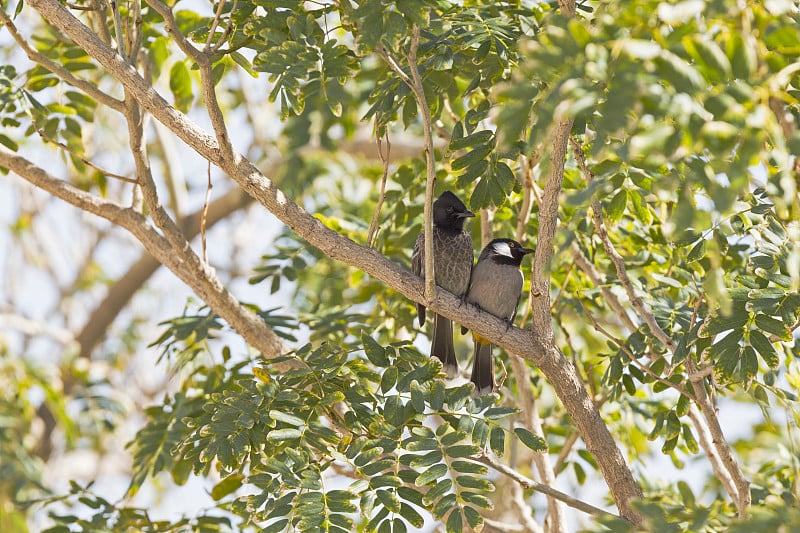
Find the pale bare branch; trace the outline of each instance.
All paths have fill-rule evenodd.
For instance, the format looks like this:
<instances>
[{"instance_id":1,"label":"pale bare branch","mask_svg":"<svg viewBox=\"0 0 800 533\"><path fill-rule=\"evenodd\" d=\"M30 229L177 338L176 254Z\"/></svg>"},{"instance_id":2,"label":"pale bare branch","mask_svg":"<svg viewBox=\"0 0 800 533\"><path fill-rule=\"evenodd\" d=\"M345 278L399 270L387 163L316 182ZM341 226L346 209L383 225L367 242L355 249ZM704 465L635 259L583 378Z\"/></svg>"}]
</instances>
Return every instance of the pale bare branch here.
<instances>
[{"instance_id":1,"label":"pale bare branch","mask_svg":"<svg viewBox=\"0 0 800 533\"><path fill-rule=\"evenodd\" d=\"M507 476L512 479L524 488L538 492L554 498L573 508L585 513L596 516L602 515L615 518L619 518L618 516L566 494L551 487L533 480L512 469L499 461L491 453L483 453L473 458L477 461L493 468L502 474Z\"/></svg>"},{"instance_id":2,"label":"pale bare branch","mask_svg":"<svg viewBox=\"0 0 800 533\"><path fill-rule=\"evenodd\" d=\"M372 246L378 227L378 222L380 217L380 213L385 197L385 189L388 177L389 165L391 150L391 143L387 132L385 135L386 145L386 151L385 156L383 151L381 138L376 133L376 142L379 155L383 165L383 173L381 178L378 201L370 223L366 242L367 246Z\"/></svg>"}]
</instances>

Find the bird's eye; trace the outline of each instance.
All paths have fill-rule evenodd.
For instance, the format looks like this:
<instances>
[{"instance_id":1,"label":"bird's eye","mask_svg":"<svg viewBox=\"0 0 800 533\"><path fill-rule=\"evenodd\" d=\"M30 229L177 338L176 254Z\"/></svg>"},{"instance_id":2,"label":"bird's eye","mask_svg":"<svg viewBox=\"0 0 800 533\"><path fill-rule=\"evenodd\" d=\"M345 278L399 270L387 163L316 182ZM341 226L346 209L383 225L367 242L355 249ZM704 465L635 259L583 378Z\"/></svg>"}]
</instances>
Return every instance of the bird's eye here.
<instances>
[{"instance_id":1,"label":"bird's eye","mask_svg":"<svg viewBox=\"0 0 800 533\"><path fill-rule=\"evenodd\" d=\"M451 206L447 208L447 213L452 213L454 210L455 209Z\"/></svg>"},{"instance_id":2,"label":"bird's eye","mask_svg":"<svg viewBox=\"0 0 800 533\"><path fill-rule=\"evenodd\" d=\"M511 248L515 248L516 247L516 243L512 242L510 242L509 245Z\"/></svg>"}]
</instances>

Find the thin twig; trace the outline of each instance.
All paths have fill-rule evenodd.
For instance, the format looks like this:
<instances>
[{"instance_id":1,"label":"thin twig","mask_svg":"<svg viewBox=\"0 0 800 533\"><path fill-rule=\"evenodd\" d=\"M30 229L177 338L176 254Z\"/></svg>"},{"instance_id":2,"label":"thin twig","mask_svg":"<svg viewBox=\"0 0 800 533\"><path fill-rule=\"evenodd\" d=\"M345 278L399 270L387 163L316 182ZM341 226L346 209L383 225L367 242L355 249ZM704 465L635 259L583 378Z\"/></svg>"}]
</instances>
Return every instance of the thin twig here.
<instances>
[{"instance_id":1,"label":"thin twig","mask_svg":"<svg viewBox=\"0 0 800 533\"><path fill-rule=\"evenodd\" d=\"M67 145L51 138L41 128L37 128L36 130L39 136L46 142L53 144L66 151L88 166L93 168L105 176L129 183L137 183L136 179L114 173L106 170L94 163L86 157L76 152Z\"/></svg>"},{"instance_id":2,"label":"thin twig","mask_svg":"<svg viewBox=\"0 0 800 533\"><path fill-rule=\"evenodd\" d=\"M573 241L572 250L572 254L576 264L583 271L595 287L599 287L604 299L611 307L619 318L631 333L639 329L633 322L615 294L609 289L606 282L601 279L599 274L594 266L584 254L577 243Z\"/></svg>"},{"instance_id":3,"label":"thin twig","mask_svg":"<svg viewBox=\"0 0 800 533\"><path fill-rule=\"evenodd\" d=\"M500 462L489 453L484 452L472 458L477 461L493 468L502 474L507 476L515 481L521 486L526 489L530 489L554 498L564 503L568 506L588 514L595 516L605 516L619 519L619 516L577 499L551 487L537 482L523 475Z\"/></svg>"},{"instance_id":4,"label":"thin twig","mask_svg":"<svg viewBox=\"0 0 800 533\"><path fill-rule=\"evenodd\" d=\"M206 239L206 223L211 194L213 186L211 178L211 163L207 162L207 189L201 215L201 223L200 227L203 261L208 264L208 259Z\"/></svg>"},{"instance_id":5,"label":"thin twig","mask_svg":"<svg viewBox=\"0 0 800 533\"><path fill-rule=\"evenodd\" d=\"M125 44L125 39L123 34L121 16L119 10L118 0L110 0L113 18L112 16L115 33L115 38L117 45L117 51L122 58L126 61L128 60Z\"/></svg>"},{"instance_id":6,"label":"thin twig","mask_svg":"<svg viewBox=\"0 0 800 533\"><path fill-rule=\"evenodd\" d=\"M219 39L213 45L209 51L213 53L218 51L226 41L231 32L233 28L233 14L236 10L238 5L238 0L234 0L225 28Z\"/></svg>"},{"instance_id":7,"label":"thin twig","mask_svg":"<svg viewBox=\"0 0 800 533\"><path fill-rule=\"evenodd\" d=\"M488 208L482 208L480 211L481 246L481 248L485 247L493 238L493 229L492 224L495 210L490 207Z\"/></svg>"},{"instance_id":8,"label":"thin twig","mask_svg":"<svg viewBox=\"0 0 800 533\"><path fill-rule=\"evenodd\" d=\"M717 477L725 488L732 501L739 502L739 492L730 472L725 466L717 450L718 449L703 416L698 409L696 405L691 405L688 414L693 423L698 435L699 444L708 458L716 477Z\"/></svg>"},{"instance_id":9,"label":"thin twig","mask_svg":"<svg viewBox=\"0 0 800 533\"><path fill-rule=\"evenodd\" d=\"M432 208L435 179L435 159L430 110L425 96L424 89L417 65L417 51L419 43L420 30L418 26L414 26L407 56L411 76L407 75L387 50L382 48L377 51L401 79L414 93L420 115L422 119L425 142L426 164L426 190L423 214L424 218L425 252L424 250L425 296L426 302L430 303L435 298L435 280L433 248Z\"/></svg>"},{"instance_id":10,"label":"thin twig","mask_svg":"<svg viewBox=\"0 0 800 533\"><path fill-rule=\"evenodd\" d=\"M604 223L600 201L595 196L591 203L593 224L607 254L615 267L618 278L626 292L631 303L656 338L668 348L670 352L674 350L674 342L658 324L652 312L647 308L642 299L636 292L628 275L624 260L618 252L611 241ZM588 185L595 177L589 168L581 146L574 137L570 137L576 162L583 173Z\"/></svg>"},{"instance_id":11,"label":"thin twig","mask_svg":"<svg viewBox=\"0 0 800 533\"><path fill-rule=\"evenodd\" d=\"M33 337L40 336L45 336L55 341L64 346L68 346L75 342L75 337L73 333L67 329L58 327L44 320L36 320L30 319L18 314L6 313L0 313L0 329L14 329L25 335Z\"/></svg>"},{"instance_id":12,"label":"thin twig","mask_svg":"<svg viewBox=\"0 0 800 533\"><path fill-rule=\"evenodd\" d=\"M532 210L535 186L533 177L534 169L538 164L541 157L541 150L536 150L529 156L521 155L520 157L523 176L522 182L523 190L523 198L519 210L515 235L515 239L520 243L525 244L526 238L526 233L525 229Z\"/></svg>"},{"instance_id":13,"label":"thin twig","mask_svg":"<svg viewBox=\"0 0 800 533\"><path fill-rule=\"evenodd\" d=\"M635 366L655 380L687 397L696 402L696 398L684 388L663 378L654 372L648 367L640 362L623 342L614 336L600 325L594 317L592 313L588 310L580 299L579 302L585 314L590 320L595 330L613 342L629 359Z\"/></svg>"},{"instance_id":14,"label":"thin twig","mask_svg":"<svg viewBox=\"0 0 800 533\"><path fill-rule=\"evenodd\" d=\"M147 4L153 8L164 19L165 29L175 40L181 50L198 65L205 104L219 145L221 158L228 160L233 158L233 149L221 109L216 95L213 78L211 56L199 50L178 30L173 13L169 6L158 0L146 0Z\"/></svg>"},{"instance_id":15,"label":"thin twig","mask_svg":"<svg viewBox=\"0 0 800 533\"><path fill-rule=\"evenodd\" d=\"M138 61L138 57L141 50L141 46L143 41L143 31L141 9L141 2L138 0L133 2L133 30L128 32L129 42L129 54L132 64L136 65Z\"/></svg>"},{"instance_id":16,"label":"thin twig","mask_svg":"<svg viewBox=\"0 0 800 533\"><path fill-rule=\"evenodd\" d=\"M382 142L380 136L376 135L376 142L380 159L383 165L383 172L380 185L378 201L369 227L366 245L372 248L373 244L373 240L376 235L380 213L385 197L385 188L387 182L391 149L391 143L387 132L385 132L386 148L386 154L384 155L382 147Z\"/></svg>"},{"instance_id":17,"label":"thin twig","mask_svg":"<svg viewBox=\"0 0 800 533\"><path fill-rule=\"evenodd\" d=\"M728 492L737 504L739 518L744 518L748 517L748 510L751 503L750 484L741 470L734 454L724 435L715 409L707 393L704 380L690 382L695 392L696 402L707 424L711 437L711 441L714 445L722 463L734 481L736 493ZM685 362L688 373L692 374L697 373L692 358L688 357ZM720 478L723 482L725 478Z\"/></svg>"},{"instance_id":18,"label":"thin twig","mask_svg":"<svg viewBox=\"0 0 800 533\"><path fill-rule=\"evenodd\" d=\"M218 26L226 3L225 0L218 0L218 4L216 13L211 25L203 51L204 53L208 53L211 49L213 38L216 30Z\"/></svg>"},{"instance_id":19,"label":"thin twig","mask_svg":"<svg viewBox=\"0 0 800 533\"><path fill-rule=\"evenodd\" d=\"M426 300L431 301L435 294L435 278L433 248L433 230L432 226L433 216L432 206L435 180L435 157L430 110L425 96L424 89L417 65L417 51L419 42L420 28L415 25L412 30L412 37L407 58L409 63L412 81L412 89L415 94L422 118L425 141L426 163L426 187L424 211L425 230L425 286Z\"/></svg>"},{"instance_id":20,"label":"thin twig","mask_svg":"<svg viewBox=\"0 0 800 533\"><path fill-rule=\"evenodd\" d=\"M536 521L532 515L532 510L530 505L525 500L524 488L518 483L514 483L511 485L513 488L513 504L517 509L523 530L532 533L544 533L544 528ZM548 501L552 500L548 496Z\"/></svg>"},{"instance_id":21,"label":"thin twig","mask_svg":"<svg viewBox=\"0 0 800 533\"><path fill-rule=\"evenodd\" d=\"M557 458L554 466L554 470L556 473L560 472L564 462L569 455L574 445L577 441L579 437L579 433L573 430L567 437L564 442Z\"/></svg>"}]
</instances>

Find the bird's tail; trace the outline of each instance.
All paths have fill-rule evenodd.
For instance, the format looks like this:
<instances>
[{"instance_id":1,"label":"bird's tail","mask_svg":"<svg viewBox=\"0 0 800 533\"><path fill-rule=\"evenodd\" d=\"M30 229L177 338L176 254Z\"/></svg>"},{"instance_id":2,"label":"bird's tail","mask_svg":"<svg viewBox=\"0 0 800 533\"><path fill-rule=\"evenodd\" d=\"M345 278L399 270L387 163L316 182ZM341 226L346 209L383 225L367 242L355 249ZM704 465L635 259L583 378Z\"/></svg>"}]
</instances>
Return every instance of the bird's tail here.
<instances>
[{"instance_id":1,"label":"bird's tail","mask_svg":"<svg viewBox=\"0 0 800 533\"><path fill-rule=\"evenodd\" d=\"M458 373L458 364L454 349L453 338L453 331L452 322L448 319L435 313L433 323L432 334L431 357L437 357L442 361L443 367L448 377L453 379Z\"/></svg>"},{"instance_id":2,"label":"bird's tail","mask_svg":"<svg viewBox=\"0 0 800 533\"><path fill-rule=\"evenodd\" d=\"M471 380L475 386L475 395L479 396L492 393L494 388L494 378L493 359L492 354L494 346L483 339L473 337L475 349Z\"/></svg>"}]
</instances>

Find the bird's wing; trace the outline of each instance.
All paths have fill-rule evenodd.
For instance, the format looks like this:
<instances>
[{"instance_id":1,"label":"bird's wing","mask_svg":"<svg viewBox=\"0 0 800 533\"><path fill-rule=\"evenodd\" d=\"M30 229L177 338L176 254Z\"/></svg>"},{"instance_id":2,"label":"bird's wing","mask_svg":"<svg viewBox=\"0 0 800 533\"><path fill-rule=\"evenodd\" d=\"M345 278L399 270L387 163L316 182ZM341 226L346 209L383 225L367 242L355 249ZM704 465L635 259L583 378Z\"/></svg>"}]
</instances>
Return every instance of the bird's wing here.
<instances>
[{"instance_id":1,"label":"bird's wing","mask_svg":"<svg viewBox=\"0 0 800 533\"><path fill-rule=\"evenodd\" d=\"M416 240L412 254L412 272L416 275L424 278L424 234L420 234ZM416 307L420 326L423 326L425 322L425 306L416 302Z\"/></svg>"}]
</instances>

